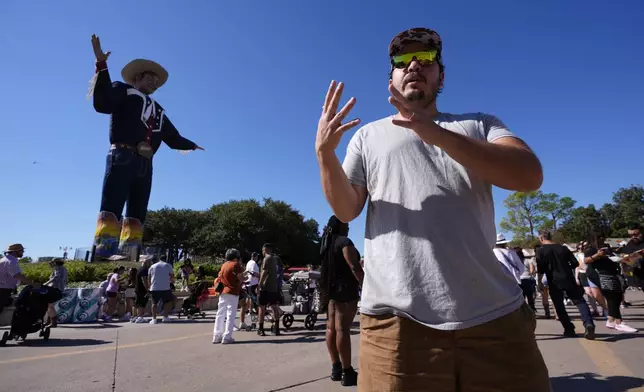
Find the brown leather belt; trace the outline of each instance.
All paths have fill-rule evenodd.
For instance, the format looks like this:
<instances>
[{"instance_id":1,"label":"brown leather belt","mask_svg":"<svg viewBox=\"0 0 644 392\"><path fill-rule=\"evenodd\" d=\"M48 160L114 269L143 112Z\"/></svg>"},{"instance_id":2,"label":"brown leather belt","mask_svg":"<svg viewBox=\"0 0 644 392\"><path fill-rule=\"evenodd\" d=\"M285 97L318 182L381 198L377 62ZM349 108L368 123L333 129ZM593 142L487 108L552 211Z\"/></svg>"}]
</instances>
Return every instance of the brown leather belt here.
<instances>
[{"instance_id":1,"label":"brown leather belt","mask_svg":"<svg viewBox=\"0 0 644 392\"><path fill-rule=\"evenodd\" d=\"M111 145L110 149L125 148L133 150L136 150L136 147L127 144L119 143L114 143L116 144L111 144Z\"/></svg>"}]
</instances>

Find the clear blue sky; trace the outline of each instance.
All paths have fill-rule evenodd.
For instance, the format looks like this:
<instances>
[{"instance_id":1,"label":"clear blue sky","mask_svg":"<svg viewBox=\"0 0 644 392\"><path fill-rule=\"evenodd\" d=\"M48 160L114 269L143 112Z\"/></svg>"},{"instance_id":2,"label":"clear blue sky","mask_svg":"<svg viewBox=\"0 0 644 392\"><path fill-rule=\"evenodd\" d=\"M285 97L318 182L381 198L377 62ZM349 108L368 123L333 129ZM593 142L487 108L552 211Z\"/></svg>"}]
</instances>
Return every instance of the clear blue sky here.
<instances>
[{"instance_id":1,"label":"clear blue sky","mask_svg":"<svg viewBox=\"0 0 644 392\"><path fill-rule=\"evenodd\" d=\"M424 26L436 29L444 39L445 91L439 98L439 110L453 113L479 111L494 113L536 150L545 167L544 191L571 196L582 204L608 202L614 189L642 181L644 61L641 26L644 5L642 1L490 2L399 2L297 1L203 2L140 1L129 5L125 2L52 1L4 1L0 6L0 38L2 87L0 119L2 147L0 217L0 246L22 241L31 256L57 255L59 246L90 246L93 236L108 143L108 116L96 114L86 96L94 60L90 42L91 33L99 34L105 50L113 51L109 63L113 79L120 79L120 68L133 58L146 57L160 62L170 71L169 81L155 96L182 134L208 149L184 156L163 146L156 156L151 208L171 207L201 209L229 199L270 197L287 201L304 214L323 224L331 213L321 192L314 148L316 127L324 95L332 78L346 82L346 98L354 94L358 100L353 114L368 122L393 113L387 101L388 43L395 34L409 27ZM352 235L361 249L363 243L364 214L353 225ZM498 223L505 213L501 203L508 192L495 189ZM337 151L342 159L351 131Z\"/></svg>"}]
</instances>

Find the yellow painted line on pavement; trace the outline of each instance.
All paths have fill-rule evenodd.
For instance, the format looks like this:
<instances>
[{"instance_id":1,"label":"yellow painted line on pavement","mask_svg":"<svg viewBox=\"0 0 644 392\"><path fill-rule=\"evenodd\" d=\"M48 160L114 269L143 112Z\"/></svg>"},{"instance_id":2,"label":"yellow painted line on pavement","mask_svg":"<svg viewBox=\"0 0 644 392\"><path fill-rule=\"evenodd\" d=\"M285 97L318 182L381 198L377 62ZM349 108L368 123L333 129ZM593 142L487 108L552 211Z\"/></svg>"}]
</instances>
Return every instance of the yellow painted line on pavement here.
<instances>
[{"instance_id":1,"label":"yellow painted line on pavement","mask_svg":"<svg viewBox=\"0 0 644 392\"><path fill-rule=\"evenodd\" d=\"M625 364L617 356L614 350L610 347L611 343L605 342L598 340L590 341L583 338L576 339L577 340L595 365L597 369L598 374L606 378L617 376L626 377L636 377ZM631 392L640 392L644 391L644 387L634 388L628 390ZM582 324L576 321L577 330L582 330L584 329Z\"/></svg>"},{"instance_id":2,"label":"yellow painted line on pavement","mask_svg":"<svg viewBox=\"0 0 644 392\"><path fill-rule=\"evenodd\" d=\"M83 350L71 351L59 353L48 354L28 357L5 360L0 360L0 365L17 363L56 358L84 354L101 352L114 350L116 346L110 345L105 347ZM154 345L179 341L201 337L209 336L212 334L206 333L199 333L201 334L188 335L179 337L143 342L127 344L119 344L119 350Z\"/></svg>"}]
</instances>

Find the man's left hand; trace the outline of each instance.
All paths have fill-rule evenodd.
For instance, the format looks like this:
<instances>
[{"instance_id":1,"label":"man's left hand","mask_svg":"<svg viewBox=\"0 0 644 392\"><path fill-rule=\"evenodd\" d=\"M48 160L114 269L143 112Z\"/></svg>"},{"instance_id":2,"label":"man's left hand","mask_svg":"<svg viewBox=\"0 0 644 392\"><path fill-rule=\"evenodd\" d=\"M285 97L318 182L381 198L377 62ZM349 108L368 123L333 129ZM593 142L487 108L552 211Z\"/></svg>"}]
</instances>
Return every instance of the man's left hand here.
<instances>
[{"instance_id":1,"label":"man's left hand","mask_svg":"<svg viewBox=\"0 0 644 392\"><path fill-rule=\"evenodd\" d=\"M427 109L416 102L408 100L390 81L389 86L389 91L391 95L388 100L399 112L400 116L392 120L392 124L410 129L417 133L426 143L432 144L440 134L440 128L433 121L433 114L428 114Z\"/></svg>"}]
</instances>

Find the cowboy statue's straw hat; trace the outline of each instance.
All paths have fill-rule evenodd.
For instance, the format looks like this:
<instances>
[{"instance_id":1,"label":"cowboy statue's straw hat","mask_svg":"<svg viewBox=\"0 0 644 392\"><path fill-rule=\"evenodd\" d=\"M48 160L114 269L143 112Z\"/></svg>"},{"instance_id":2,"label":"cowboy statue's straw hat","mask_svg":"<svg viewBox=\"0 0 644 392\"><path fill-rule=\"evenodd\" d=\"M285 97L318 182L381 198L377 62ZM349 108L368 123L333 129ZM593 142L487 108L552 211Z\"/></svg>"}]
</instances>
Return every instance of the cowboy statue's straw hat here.
<instances>
[{"instance_id":1,"label":"cowboy statue's straw hat","mask_svg":"<svg viewBox=\"0 0 644 392\"><path fill-rule=\"evenodd\" d=\"M22 244L16 243L17 244L13 244L9 245L9 246L5 252L15 252L24 251L25 249Z\"/></svg>"},{"instance_id":2,"label":"cowboy statue's straw hat","mask_svg":"<svg viewBox=\"0 0 644 392\"><path fill-rule=\"evenodd\" d=\"M130 85L134 85L136 80L136 76L144 72L151 72L155 74L159 77L159 83L157 89L167 82L169 76L167 70L157 63L153 61L145 59L136 59L131 61L122 69L121 74L124 81Z\"/></svg>"},{"instance_id":3,"label":"cowboy statue's straw hat","mask_svg":"<svg viewBox=\"0 0 644 392\"><path fill-rule=\"evenodd\" d=\"M510 242L510 241L507 240L503 234L497 234L496 243L497 245L506 244Z\"/></svg>"}]
</instances>

